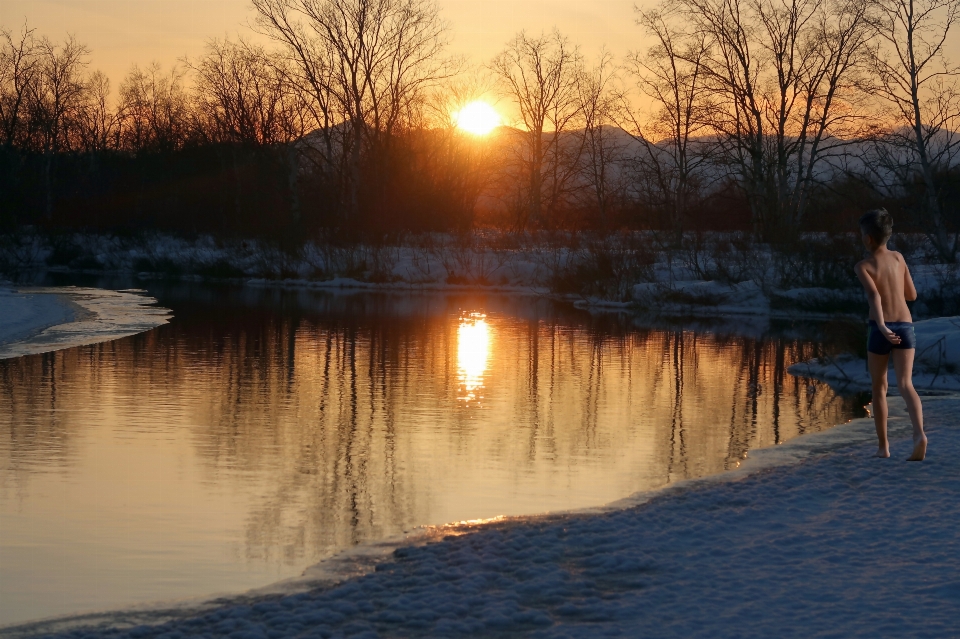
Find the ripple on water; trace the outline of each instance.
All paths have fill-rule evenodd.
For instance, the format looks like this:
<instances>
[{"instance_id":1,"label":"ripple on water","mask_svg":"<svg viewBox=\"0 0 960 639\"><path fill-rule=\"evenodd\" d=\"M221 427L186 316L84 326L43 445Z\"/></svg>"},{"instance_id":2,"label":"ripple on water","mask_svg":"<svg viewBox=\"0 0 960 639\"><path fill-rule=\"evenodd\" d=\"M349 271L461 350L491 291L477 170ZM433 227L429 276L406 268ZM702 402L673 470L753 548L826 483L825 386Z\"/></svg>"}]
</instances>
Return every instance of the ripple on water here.
<instances>
[{"instance_id":1,"label":"ripple on water","mask_svg":"<svg viewBox=\"0 0 960 639\"><path fill-rule=\"evenodd\" d=\"M174 321L155 330L119 340L0 362L0 515L5 529L0 542L0 620L9 623L47 616L250 589L300 574L304 568L359 544L388 539L423 526L585 508L736 467L746 452L842 423L859 410L857 398L839 397L825 386L786 375L787 365L819 355L818 329L789 326L748 337L679 327L660 329L635 326L627 316L596 317L542 301L490 296L289 293L159 285L149 292L174 311Z\"/></svg>"}]
</instances>

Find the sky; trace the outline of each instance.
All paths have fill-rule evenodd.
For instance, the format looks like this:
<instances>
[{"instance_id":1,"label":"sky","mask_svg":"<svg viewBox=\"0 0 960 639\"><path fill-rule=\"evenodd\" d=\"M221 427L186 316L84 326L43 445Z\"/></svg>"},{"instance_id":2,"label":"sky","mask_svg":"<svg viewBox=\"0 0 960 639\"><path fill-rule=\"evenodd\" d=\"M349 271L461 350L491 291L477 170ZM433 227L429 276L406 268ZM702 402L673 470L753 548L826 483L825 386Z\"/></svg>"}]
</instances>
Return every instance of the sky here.
<instances>
[{"instance_id":1,"label":"sky","mask_svg":"<svg viewBox=\"0 0 960 639\"><path fill-rule=\"evenodd\" d=\"M59 41L70 32L91 49L91 68L105 72L116 87L134 64L145 65L155 60L168 67L184 56L195 56L201 53L207 39L250 32L248 25L254 17L249 0L0 0L0 26L15 31L26 21L41 34ZM478 64L488 61L521 29L535 34L556 27L581 47L586 56L595 56L604 45L618 57L643 46L642 30L634 23L634 0L438 0L442 15L451 25L454 52L468 55L471 61Z\"/></svg>"}]
</instances>

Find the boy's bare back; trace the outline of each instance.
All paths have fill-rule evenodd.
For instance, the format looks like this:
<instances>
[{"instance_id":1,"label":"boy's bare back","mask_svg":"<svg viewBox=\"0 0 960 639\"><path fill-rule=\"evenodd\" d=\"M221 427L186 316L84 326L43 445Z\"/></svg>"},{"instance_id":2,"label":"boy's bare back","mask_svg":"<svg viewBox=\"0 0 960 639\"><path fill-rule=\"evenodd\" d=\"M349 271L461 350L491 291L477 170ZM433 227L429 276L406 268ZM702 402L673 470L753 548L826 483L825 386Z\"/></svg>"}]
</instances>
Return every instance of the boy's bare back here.
<instances>
[{"instance_id":1,"label":"boy's bare back","mask_svg":"<svg viewBox=\"0 0 960 639\"><path fill-rule=\"evenodd\" d=\"M885 209L875 209L864 214L859 221L862 240L871 255L856 265L855 271L864 288L870 310L867 335L867 363L871 378L874 417L879 443L877 457L890 458L887 430L888 405L886 397L888 389L887 372L889 361L892 355L899 390L908 410L914 430L914 449L908 461L921 461L925 458L928 441L923 429L923 418L920 398L913 386L912 371L916 347L916 333L907 301L916 300L917 293L905 260L901 254L886 247L893 231L893 219Z\"/></svg>"},{"instance_id":2,"label":"boy's bare back","mask_svg":"<svg viewBox=\"0 0 960 639\"><path fill-rule=\"evenodd\" d=\"M916 299L916 291L908 268L901 254L881 246L868 257L857 264L855 270L861 282L869 295L871 284L880 295L882 318L874 317L872 311L870 319L877 321L881 319L885 322L912 322L912 317L906 301Z\"/></svg>"}]
</instances>

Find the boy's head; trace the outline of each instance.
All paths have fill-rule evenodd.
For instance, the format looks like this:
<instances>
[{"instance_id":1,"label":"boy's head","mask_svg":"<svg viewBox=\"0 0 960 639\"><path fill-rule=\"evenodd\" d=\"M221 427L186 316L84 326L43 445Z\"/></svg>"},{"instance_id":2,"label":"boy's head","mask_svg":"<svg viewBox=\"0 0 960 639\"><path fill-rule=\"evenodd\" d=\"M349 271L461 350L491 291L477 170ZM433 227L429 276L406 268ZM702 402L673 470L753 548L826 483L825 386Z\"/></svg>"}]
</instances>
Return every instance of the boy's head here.
<instances>
[{"instance_id":1,"label":"boy's head","mask_svg":"<svg viewBox=\"0 0 960 639\"><path fill-rule=\"evenodd\" d=\"M882 246L889 240L892 235L893 227L893 218L884 208L880 208L869 211L860 217L859 224L862 234L871 239L875 246Z\"/></svg>"}]
</instances>

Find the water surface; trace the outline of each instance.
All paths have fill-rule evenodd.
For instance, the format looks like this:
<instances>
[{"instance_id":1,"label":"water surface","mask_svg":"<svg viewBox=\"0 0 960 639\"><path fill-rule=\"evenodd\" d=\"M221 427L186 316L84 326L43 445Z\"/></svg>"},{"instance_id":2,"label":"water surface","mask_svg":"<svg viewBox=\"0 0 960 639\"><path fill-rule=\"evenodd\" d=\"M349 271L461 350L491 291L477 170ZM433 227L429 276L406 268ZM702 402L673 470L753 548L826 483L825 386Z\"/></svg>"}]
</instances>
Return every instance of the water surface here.
<instances>
[{"instance_id":1,"label":"water surface","mask_svg":"<svg viewBox=\"0 0 960 639\"><path fill-rule=\"evenodd\" d=\"M341 549L425 525L595 506L687 478L715 473L736 465L746 451L844 422L859 411L858 399L838 397L825 385L789 376L787 365L817 355L824 346L812 340L835 332L825 325L759 327L749 336L691 328L642 328L626 316L594 316L545 301L491 296L343 294L157 285L149 292L175 313L170 325L112 342L0 362L0 623L242 590L291 576Z\"/></svg>"}]
</instances>

